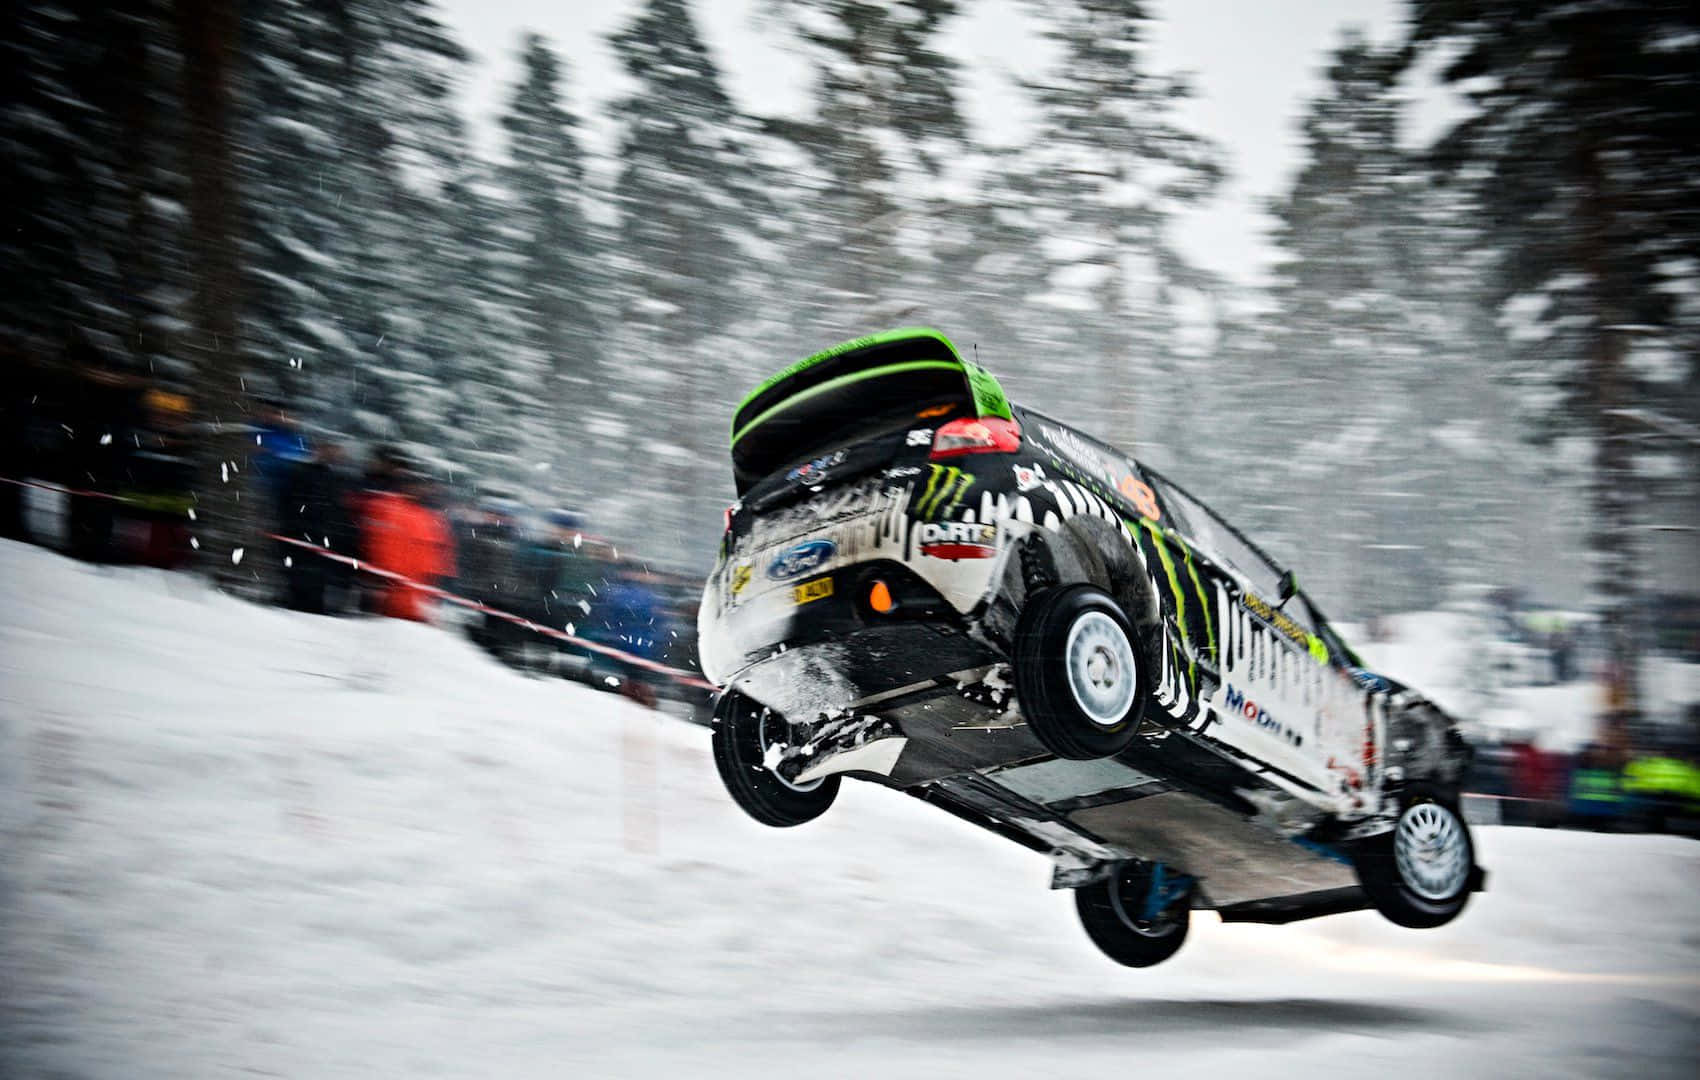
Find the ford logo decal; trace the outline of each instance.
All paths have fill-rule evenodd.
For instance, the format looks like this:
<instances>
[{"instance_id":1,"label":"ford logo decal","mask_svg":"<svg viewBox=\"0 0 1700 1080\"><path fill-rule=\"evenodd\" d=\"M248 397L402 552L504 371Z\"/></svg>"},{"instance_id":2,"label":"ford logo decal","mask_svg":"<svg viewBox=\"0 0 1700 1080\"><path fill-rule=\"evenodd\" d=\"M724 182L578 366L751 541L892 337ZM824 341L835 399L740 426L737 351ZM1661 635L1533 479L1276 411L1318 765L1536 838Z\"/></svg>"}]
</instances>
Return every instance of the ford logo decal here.
<instances>
[{"instance_id":1,"label":"ford logo decal","mask_svg":"<svg viewBox=\"0 0 1700 1080\"><path fill-rule=\"evenodd\" d=\"M767 574L770 579L783 580L809 573L824 564L837 550L834 541L821 539L799 543L779 553L768 566Z\"/></svg>"}]
</instances>

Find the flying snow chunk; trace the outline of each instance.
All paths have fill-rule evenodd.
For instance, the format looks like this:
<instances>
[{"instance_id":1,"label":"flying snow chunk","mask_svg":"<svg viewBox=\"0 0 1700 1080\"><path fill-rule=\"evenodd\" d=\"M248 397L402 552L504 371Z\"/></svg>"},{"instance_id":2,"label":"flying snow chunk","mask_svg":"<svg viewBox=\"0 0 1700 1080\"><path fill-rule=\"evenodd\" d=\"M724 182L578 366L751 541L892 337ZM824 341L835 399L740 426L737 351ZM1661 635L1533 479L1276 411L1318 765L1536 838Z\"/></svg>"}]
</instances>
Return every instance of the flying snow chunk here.
<instances>
[{"instance_id":1,"label":"flying snow chunk","mask_svg":"<svg viewBox=\"0 0 1700 1080\"><path fill-rule=\"evenodd\" d=\"M285 556L284 563L285 568L292 568L293 564L292 556Z\"/></svg>"},{"instance_id":2,"label":"flying snow chunk","mask_svg":"<svg viewBox=\"0 0 1700 1080\"><path fill-rule=\"evenodd\" d=\"M233 563L239 565L243 557L245 550L243 547L238 547L233 550L231 558Z\"/></svg>"},{"instance_id":3,"label":"flying snow chunk","mask_svg":"<svg viewBox=\"0 0 1700 1080\"><path fill-rule=\"evenodd\" d=\"M110 445L112 442L112 435L108 433L102 435L99 440L99 444L103 446Z\"/></svg>"},{"instance_id":4,"label":"flying snow chunk","mask_svg":"<svg viewBox=\"0 0 1700 1080\"><path fill-rule=\"evenodd\" d=\"M221 482L228 483L229 475L228 463L221 462Z\"/></svg>"},{"instance_id":5,"label":"flying snow chunk","mask_svg":"<svg viewBox=\"0 0 1700 1080\"><path fill-rule=\"evenodd\" d=\"M611 688L618 688L620 685L620 681L617 677L611 676L606 676L604 680L605 684Z\"/></svg>"},{"instance_id":6,"label":"flying snow chunk","mask_svg":"<svg viewBox=\"0 0 1700 1080\"><path fill-rule=\"evenodd\" d=\"M187 516L192 521L197 520L195 509L191 507L187 509Z\"/></svg>"},{"instance_id":7,"label":"flying snow chunk","mask_svg":"<svg viewBox=\"0 0 1700 1080\"><path fill-rule=\"evenodd\" d=\"M198 550L200 546L197 538L191 536L190 543L192 548Z\"/></svg>"}]
</instances>

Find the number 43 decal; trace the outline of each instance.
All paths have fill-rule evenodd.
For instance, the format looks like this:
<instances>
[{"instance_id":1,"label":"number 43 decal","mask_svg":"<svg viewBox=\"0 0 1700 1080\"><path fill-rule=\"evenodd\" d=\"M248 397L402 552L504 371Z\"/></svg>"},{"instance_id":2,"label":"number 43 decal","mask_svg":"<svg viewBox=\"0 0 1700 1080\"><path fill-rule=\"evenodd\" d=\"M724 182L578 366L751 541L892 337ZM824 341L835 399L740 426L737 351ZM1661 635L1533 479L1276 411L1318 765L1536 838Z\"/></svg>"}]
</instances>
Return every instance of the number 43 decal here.
<instances>
[{"instance_id":1,"label":"number 43 decal","mask_svg":"<svg viewBox=\"0 0 1700 1080\"><path fill-rule=\"evenodd\" d=\"M1118 485L1120 493L1130 501L1140 515L1153 521L1161 520L1161 513L1155 493L1151 487L1130 474L1124 474Z\"/></svg>"}]
</instances>

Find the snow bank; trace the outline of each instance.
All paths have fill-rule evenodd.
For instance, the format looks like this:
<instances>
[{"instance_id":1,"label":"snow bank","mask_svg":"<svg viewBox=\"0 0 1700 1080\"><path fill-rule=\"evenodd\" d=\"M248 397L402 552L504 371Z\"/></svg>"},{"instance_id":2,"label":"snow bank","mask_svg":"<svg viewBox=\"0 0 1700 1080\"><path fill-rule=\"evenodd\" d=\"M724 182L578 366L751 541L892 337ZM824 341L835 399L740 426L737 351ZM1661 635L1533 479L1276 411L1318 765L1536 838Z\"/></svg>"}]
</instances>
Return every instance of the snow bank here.
<instances>
[{"instance_id":1,"label":"snow bank","mask_svg":"<svg viewBox=\"0 0 1700 1080\"><path fill-rule=\"evenodd\" d=\"M0 543L0 1072L12 1077L727 1076L1031 1077L1134 1070L1180 1076L1287 1076L1336 1067L1410 1075L1693 1076L1700 997L1700 845L1686 840L1488 829L1479 838L1493 879L1458 923L1437 932L1405 932L1365 912L1285 928L1225 926L1204 915L1180 956L1159 970L1128 972L1097 956L1075 923L1069 896L1046 891L1046 861L899 795L852 783L825 820L797 830L767 830L742 818L718 789L703 732L594 691L506 671L448 632L403 623L318 618L240 604L180 575L95 569L15 544Z\"/></svg>"}]
</instances>

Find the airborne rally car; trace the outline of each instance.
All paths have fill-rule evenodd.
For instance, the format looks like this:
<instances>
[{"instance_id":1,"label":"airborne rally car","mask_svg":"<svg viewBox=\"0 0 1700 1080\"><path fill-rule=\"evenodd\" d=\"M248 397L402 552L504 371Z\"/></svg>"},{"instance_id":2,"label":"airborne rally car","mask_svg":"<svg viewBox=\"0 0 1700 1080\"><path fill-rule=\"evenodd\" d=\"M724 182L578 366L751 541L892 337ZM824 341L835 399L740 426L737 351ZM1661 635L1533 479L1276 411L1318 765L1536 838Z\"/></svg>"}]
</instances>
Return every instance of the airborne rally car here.
<instances>
[{"instance_id":1,"label":"airborne rally car","mask_svg":"<svg viewBox=\"0 0 1700 1080\"><path fill-rule=\"evenodd\" d=\"M731 451L738 494L699 613L702 670L722 688L712 732L716 764L730 795L758 822L796 826L826 811L844 775L896 788L1053 858L1053 888L1073 888L1086 933L1112 960L1141 967L1169 958L1185 939L1190 909L1215 909L1224 920L1277 923L1371 907L1405 927L1448 923L1484 881L1457 799L1468 750L1445 715L1420 695L1364 668L1288 572L1184 489L1121 453L1045 416L1009 403L997 381L931 329L903 329L844 343L793 364L758 387L735 412Z\"/></svg>"}]
</instances>

